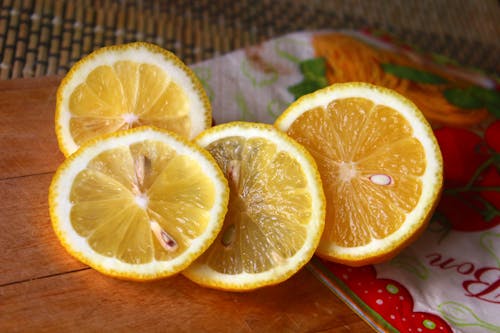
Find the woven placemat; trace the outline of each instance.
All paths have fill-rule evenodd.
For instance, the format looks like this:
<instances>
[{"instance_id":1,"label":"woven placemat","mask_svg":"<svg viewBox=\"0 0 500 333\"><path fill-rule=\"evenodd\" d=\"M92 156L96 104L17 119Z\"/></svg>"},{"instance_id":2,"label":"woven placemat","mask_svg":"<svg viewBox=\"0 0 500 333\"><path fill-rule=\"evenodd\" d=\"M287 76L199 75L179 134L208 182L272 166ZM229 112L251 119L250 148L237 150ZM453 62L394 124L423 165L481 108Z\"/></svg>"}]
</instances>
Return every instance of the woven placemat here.
<instances>
[{"instance_id":1,"label":"woven placemat","mask_svg":"<svg viewBox=\"0 0 500 333\"><path fill-rule=\"evenodd\" d=\"M188 64L193 63L294 31L326 29L381 29L418 48L450 57L463 65L478 68L498 76L500 47L499 43L500 29L498 21L500 10L498 2L494 0L473 1L469 0L431 0L399 1L339 0L321 1L317 0L281 1L264 0L256 1L245 0L155 1L67 0L2 0L0 10L0 79L40 76L65 73L73 63L93 50L103 46L141 40L155 43L172 51Z\"/></svg>"}]
</instances>

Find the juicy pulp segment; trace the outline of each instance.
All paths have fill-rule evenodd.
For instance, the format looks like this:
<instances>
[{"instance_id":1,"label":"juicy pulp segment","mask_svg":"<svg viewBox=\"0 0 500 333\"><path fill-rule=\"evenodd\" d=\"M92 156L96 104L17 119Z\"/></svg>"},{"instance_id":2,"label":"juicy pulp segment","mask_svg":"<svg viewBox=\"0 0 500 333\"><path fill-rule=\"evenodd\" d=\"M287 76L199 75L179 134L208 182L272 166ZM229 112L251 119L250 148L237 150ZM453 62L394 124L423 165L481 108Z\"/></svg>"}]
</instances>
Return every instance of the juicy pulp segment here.
<instances>
[{"instance_id":1,"label":"juicy pulp segment","mask_svg":"<svg viewBox=\"0 0 500 333\"><path fill-rule=\"evenodd\" d=\"M262 138L246 138L234 136L211 142L206 148L216 160L228 179L230 190L229 206L222 230L216 240L201 258L211 269L224 274L255 273L267 271L293 255L303 246L307 233L307 225L311 217L311 197L307 190L307 181L299 163L288 154L278 149L277 145Z\"/></svg>"},{"instance_id":2,"label":"juicy pulp segment","mask_svg":"<svg viewBox=\"0 0 500 333\"><path fill-rule=\"evenodd\" d=\"M86 240L92 249L104 256L113 257L124 262L136 264L146 263L155 260L169 260L176 257L188 248L192 240L200 235L205 229L210 218L209 211L215 203L215 184L190 157L178 154L161 141L146 141L107 150L98 155L88 163L87 167L76 176L71 189L70 200L72 206L70 215L72 225L76 232ZM156 224L160 226L161 230L174 241L175 247L167 250L160 242L154 230Z\"/></svg>"},{"instance_id":3,"label":"juicy pulp segment","mask_svg":"<svg viewBox=\"0 0 500 333\"><path fill-rule=\"evenodd\" d=\"M412 136L412 129L407 120L396 111L386 106L378 105L367 99L361 98L336 99L325 108L318 107L304 112L288 129L287 134L305 146L316 160L322 179L327 202L326 225L322 238L343 247L354 247L368 244L374 239L381 239L391 234L401 226L406 216L416 205L421 195L422 183L421 179L426 167L425 152L421 143Z\"/></svg>"},{"instance_id":4,"label":"juicy pulp segment","mask_svg":"<svg viewBox=\"0 0 500 333\"><path fill-rule=\"evenodd\" d=\"M150 125L168 129L188 138L191 127L191 121L189 117L189 103L186 93L159 68L155 65L130 61L118 61L112 65L101 65L91 71L84 82L77 86L69 97L70 129L73 139L78 145L95 136L142 125Z\"/></svg>"}]
</instances>

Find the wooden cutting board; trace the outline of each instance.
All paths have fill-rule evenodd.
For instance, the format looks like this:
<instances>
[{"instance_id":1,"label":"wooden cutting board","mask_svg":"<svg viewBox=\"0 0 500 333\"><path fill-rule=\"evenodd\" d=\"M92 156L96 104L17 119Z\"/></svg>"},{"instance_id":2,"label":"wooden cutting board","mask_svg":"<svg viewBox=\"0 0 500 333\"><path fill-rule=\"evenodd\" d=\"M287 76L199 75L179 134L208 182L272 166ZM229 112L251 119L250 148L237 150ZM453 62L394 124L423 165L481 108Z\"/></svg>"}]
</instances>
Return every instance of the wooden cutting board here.
<instances>
[{"instance_id":1,"label":"wooden cutting board","mask_svg":"<svg viewBox=\"0 0 500 333\"><path fill-rule=\"evenodd\" d=\"M46 78L0 81L0 332L26 331L97 332L109 331L214 332L372 332L371 328L333 294L305 268L283 284L245 293L230 293L200 287L180 275L155 282L142 283L123 281L104 276L75 260L60 246L51 227L47 204L48 189L53 173L64 158L58 149L54 129L55 93L61 77L44 77Z\"/></svg>"}]
</instances>

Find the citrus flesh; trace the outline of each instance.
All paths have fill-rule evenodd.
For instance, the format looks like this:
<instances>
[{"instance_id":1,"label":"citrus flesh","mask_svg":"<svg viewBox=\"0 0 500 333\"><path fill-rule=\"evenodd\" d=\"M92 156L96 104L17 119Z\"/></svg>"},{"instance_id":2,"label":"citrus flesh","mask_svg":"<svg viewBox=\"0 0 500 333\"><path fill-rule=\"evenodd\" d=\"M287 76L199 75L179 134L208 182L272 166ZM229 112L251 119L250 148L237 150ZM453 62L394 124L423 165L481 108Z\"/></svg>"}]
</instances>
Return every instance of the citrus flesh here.
<instances>
[{"instance_id":1,"label":"citrus flesh","mask_svg":"<svg viewBox=\"0 0 500 333\"><path fill-rule=\"evenodd\" d=\"M324 224L325 203L319 174L312 158L305 149L292 140L269 125L240 122L234 122L216 126L203 132L195 141L213 155L228 180L230 191L229 205L222 230L217 238L207 251L182 273L190 279L200 284L214 288L239 291L253 289L281 282L300 269L312 256L318 244Z\"/></svg>"},{"instance_id":2,"label":"citrus flesh","mask_svg":"<svg viewBox=\"0 0 500 333\"><path fill-rule=\"evenodd\" d=\"M211 125L211 108L203 88L193 72L173 54L153 44L137 42L128 44L104 47L83 58L74 65L62 81L57 92L56 111L56 133L61 151L67 156L74 152L83 143L96 136L130 128L147 125L167 129L188 138L192 139L203 130Z\"/></svg>"},{"instance_id":3,"label":"citrus flesh","mask_svg":"<svg viewBox=\"0 0 500 333\"><path fill-rule=\"evenodd\" d=\"M104 274L128 279L141 280L154 279L175 274L187 266L209 246L221 228L229 196L227 182L213 158L205 151L177 135L162 130L146 127L142 127L111 134L91 140L59 167L50 186L49 198L50 212L53 228L64 247L75 257Z\"/></svg>"},{"instance_id":4,"label":"citrus flesh","mask_svg":"<svg viewBox=\"0 0 500 333\"><path fill-rule=\"evenodd\" d=\"M322 179L327 202L326 227L316 254L333 261L355 266L380 262L391 258L419 235L425 227L438 200L442 184L442 160L439 148L431 128L413 103L389 89L363 83L348 83L333 85L300 98L289 107L275 122L275 126L289 135L307 148L316 160Z\"/></svg>"}]
</instances>

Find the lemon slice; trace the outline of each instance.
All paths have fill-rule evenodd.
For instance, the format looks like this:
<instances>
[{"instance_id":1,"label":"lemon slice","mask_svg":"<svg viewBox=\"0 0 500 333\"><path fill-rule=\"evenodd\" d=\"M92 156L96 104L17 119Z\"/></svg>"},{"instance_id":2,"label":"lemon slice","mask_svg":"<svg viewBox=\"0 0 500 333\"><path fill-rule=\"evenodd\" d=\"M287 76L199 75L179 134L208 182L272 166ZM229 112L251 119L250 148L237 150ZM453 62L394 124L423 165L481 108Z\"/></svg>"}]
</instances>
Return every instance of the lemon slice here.
<instances>
[{"instance_id":1,"label":"lemon slice","mask_svg":"<svg viewBox=\"0 0 500 333\"><path fill-rule=\"evenodd\" d=\"M146 126L103 136L89 141L61 164L54 176L49 191L50 214L53 228L62 244L73 256L104 274L134 280L148 280L172 275L185 268L209 246L221 228L226 211L229 194L227 182L213 158L204 150L175 134Z\"/></svg>"},{"instance_id":2,"label":"lemon slice","mask_svg":"<svg viewBox=\"0 0 500 333\"><path fill-rule=\"evenodd\" d=\"M299 270L312 256L318 244L324 225L325 204L320 177L313 159L307 151L287 136L268 125L242 122L234 122L217 126L203 132L195 141L213 155L228 180L230 188L230 198L228 212L221 232L209 249L197 260L182 273L190 279L202 285L220 289L241 291L253 289L281 282Z\"/></svg>"},{"instance_id":3,"label":"lemon slice","mask_svg":"<svg viewBox=\"0 0 500 333\"><path fill-rule=\"evenodd\" d=\"M392 90L364 83L336 84L299 98L276 120L275 126L305 146L316 160L322 179L327 202L326 225L317 253L330 260L354 266L384 261L392 257L417 237L424 229L437 203L442 186L442 157L432 129L414 104Z\"/></svg>"},{"instance_id":4,"label":"lemon slice","mask_svg":"<svg viewBox=\"0 0 500 333\"><path fill-rule=\"evenodd\" d=\"M203 130L211 126L211 107L201 84L193 72L172 53L153 44L137 42L127 44L104 47L83 58L74 65L63 79L57 91L55 126L59 145L62 152L67 156L74 152L84 142L96 136L117 131L145 125L167 129L188 138L192 139Z\"/></svg>"}]
</instances>

